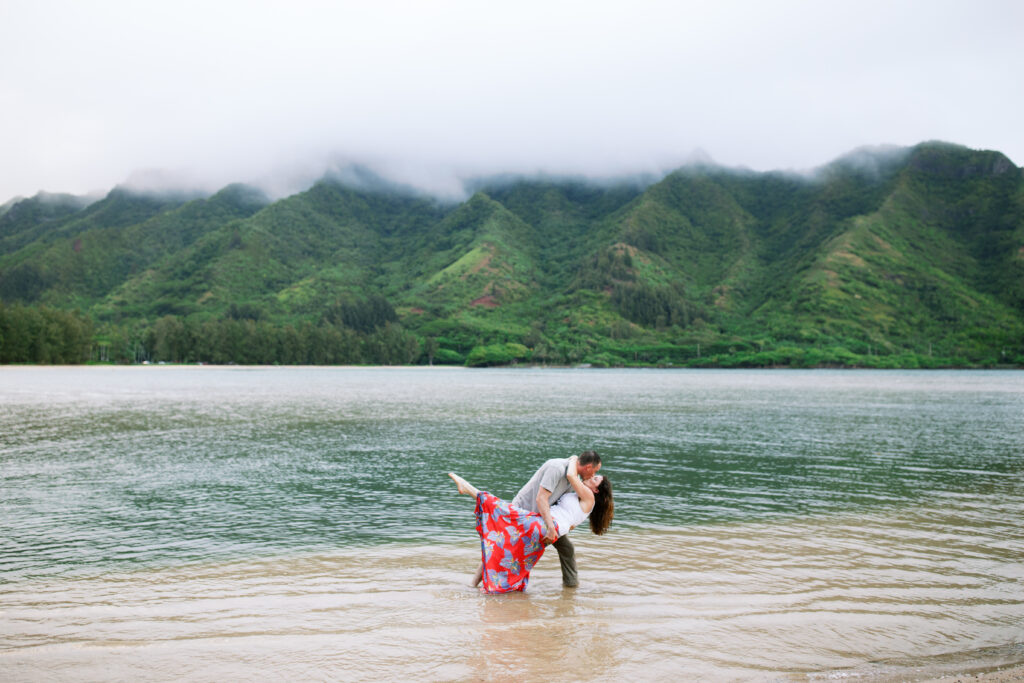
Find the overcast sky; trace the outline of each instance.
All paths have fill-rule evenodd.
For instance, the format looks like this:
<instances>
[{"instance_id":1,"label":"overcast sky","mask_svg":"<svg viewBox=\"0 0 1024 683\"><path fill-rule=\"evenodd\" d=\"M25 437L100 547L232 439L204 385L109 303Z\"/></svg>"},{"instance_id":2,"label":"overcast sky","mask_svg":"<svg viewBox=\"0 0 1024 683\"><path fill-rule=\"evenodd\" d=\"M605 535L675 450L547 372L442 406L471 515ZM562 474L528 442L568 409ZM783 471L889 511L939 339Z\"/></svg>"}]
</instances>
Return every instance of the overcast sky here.
<instances>
[{"instance_id":1,"label":"overcast sky","mask_svg":"<svg viewBox=\"0 0 1024 683\"><path fill-rule=\"evenodd\" d=\"M395 178L450 192L458 175L504 171L607 175L669 169L702 152L720 164L761 169L809 169L862 145L911 145L934 138L1004 152L1019 166L1024 160L1024 1L1000 1L710 2L390 1L337 2L240 0L189 2L0 0L0 201L41 190L78 193L109 189L119 183L221 186L233 181L260 182L278 194L300 188L330 165L367 161Z\"/></svg>"}]
</instances>

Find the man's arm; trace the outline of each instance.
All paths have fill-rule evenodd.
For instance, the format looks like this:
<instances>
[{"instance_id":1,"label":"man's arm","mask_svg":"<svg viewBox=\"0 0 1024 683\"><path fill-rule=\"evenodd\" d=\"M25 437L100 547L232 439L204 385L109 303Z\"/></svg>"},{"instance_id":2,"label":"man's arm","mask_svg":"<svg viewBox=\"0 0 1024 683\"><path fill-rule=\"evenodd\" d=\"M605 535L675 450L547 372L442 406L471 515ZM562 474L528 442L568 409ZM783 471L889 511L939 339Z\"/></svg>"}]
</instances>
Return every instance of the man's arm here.
<instances>
[{"instance_id":1,"label":"man's arm","mask_svg":"<svg viewBox=\"0 0 1024 683\"><path fill-rule=\"evenodd\" d=\"M538 511L544 520L546 528L545 539L550 543L557 540L557 535L554 522L551 516L550 504L549 499L551 494L550 490L540 487L536 500Z\"/></svg>"}]
</instances>

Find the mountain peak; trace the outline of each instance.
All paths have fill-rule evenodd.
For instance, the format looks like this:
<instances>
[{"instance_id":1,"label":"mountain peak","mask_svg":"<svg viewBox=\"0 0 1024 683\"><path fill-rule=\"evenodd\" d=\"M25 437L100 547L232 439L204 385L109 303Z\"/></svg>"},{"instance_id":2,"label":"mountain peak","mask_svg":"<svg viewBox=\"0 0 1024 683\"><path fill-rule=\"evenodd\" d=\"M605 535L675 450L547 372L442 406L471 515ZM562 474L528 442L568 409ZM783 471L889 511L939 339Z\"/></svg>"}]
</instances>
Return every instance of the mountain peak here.
<instances>
[{"instance_id":1,"label":"mountain peak","mask_svg":"<svg viewBox=\"0 0 1024 683\"><path fill-rule=\"evenodd\" d=\"M985 177L994 177L1006 175L1019 176L1021 171L1010 159L1000 152L987 150L975 150L959 145L943 142L933 141L918 145L913 150L909 160L909 166L918 171L940 177L963 179Z\"/></svg>"}]
</instances>

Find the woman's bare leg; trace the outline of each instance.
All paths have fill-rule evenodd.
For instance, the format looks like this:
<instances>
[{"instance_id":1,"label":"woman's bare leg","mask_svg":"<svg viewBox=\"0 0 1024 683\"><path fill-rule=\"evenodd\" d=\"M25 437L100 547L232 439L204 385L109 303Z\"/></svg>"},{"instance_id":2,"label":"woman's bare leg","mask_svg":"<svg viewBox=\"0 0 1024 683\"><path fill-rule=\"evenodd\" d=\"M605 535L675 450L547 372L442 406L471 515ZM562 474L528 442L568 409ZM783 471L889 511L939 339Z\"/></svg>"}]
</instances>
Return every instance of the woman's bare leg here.
<instances>
[{"instance_id":1,"label":"woman's bare leg","mask_svg":"<svg viewBox=\"0 0 1024 683\"><path fill-rule=\"evenodd\" d=\"M481 583L484 569L485 565L481 563L475 573L470 585L475 587Z\"/></svg>"},{"instance_id":2,"label":"woman's bare leg","mask_svg":"<svg viewBox=\"0 0 1024 683\"><path fill-rule=\"evenodd\" d=\"M461 477L453 473L449 472L448 475L457 485L459 493L470 495L476 497L479 492L480 491L470 484Z\"/></svg>"},{"instance_id":3,"label":"woman's bare leg","mask_svg":"<svg viewBox=\"0 0 1024 683\"><path fill-rule=\"evenodd\" d=\"M470 495L476 497L479 492L476 488L467 482L461 477L453 473L448 473L449 477L456 483L459 493ZM478 586L481 582L485 564L481 563L477 569L471 582L470 586Z\"/></svg>"}]
</instances>

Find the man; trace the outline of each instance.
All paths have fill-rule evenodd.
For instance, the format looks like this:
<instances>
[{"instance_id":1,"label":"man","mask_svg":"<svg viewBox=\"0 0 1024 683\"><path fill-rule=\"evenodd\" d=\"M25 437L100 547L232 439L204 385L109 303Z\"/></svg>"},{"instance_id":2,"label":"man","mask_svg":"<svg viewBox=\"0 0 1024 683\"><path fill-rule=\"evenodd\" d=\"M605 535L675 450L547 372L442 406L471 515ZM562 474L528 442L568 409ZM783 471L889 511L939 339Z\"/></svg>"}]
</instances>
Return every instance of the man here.
<instances>
[{"instance_id":1,"label":"man","mask_svg":"<svg viewBox=\"0 0 1024 683\"><path fill-rule=\"evenodd\" d=\"M555 458L545 462L513 499L512 504L522 509L541 514L545 525L545 539L554 546L558 552L564 587L574 587L578 585L578 581L574 547L567 534L557 538L555 525L551 516L550 508L563 494L572 490L567 478L569 458ZM577 471L582 480L586 480L595 475L601 468L601 458L595 451L587 450L578 457ZM482 579L483 564L474 577L474 585L479 584Z\"/></svg>"}]
</instances>

